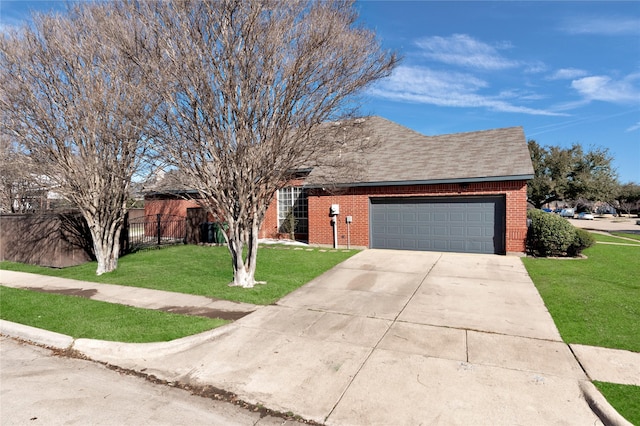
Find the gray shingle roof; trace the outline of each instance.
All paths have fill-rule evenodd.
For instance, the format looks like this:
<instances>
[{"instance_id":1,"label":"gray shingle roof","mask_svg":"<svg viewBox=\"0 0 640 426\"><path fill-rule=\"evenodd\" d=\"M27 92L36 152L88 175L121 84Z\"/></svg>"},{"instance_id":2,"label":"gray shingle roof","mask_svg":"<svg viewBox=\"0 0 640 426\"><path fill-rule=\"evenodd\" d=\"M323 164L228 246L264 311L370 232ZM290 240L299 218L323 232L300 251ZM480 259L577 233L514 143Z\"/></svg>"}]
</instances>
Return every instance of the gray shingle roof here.
<instances>
[{"instance_id":1,"label":"gray shingle roof","mask_svg":"<svg viewBox=\"0 0 640 426\"><path fill-rule=\"evenodd\" d=\"M522 127L516 127L434 136L426 136L386 119L376 116L367 118L365 124L378 143L374 148L354 155L358 163L363 164L362 171L354 178L335 176L334 183L366 185L376 184L429 183L465 181L475 181L525 179L533 177L533 169L523 129ZM315 185L322 184L329 171L319 165L310 174L306 184Z\"/></svg>"}]
</instances>

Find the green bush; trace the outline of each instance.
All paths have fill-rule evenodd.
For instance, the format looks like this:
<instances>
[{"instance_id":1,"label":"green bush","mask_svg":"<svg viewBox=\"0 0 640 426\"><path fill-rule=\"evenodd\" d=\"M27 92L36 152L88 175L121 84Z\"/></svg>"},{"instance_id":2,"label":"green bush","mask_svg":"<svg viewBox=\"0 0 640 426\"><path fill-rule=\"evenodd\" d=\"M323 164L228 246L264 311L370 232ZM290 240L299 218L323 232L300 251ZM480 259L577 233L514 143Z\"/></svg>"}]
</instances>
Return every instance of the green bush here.
<instances>
[{"instance_id":1,"label":"green bush","mask_svg":"<svg viewBox=\"0 0 640 426\"><path fill-rule=\"evenodd\" d=\"M595 238L587 231L583 229L577 228L575 230L575 235L573 243L569 246L568 251L569 256L576 256L580 254L583 250L592 246L595 244Z\"/></svg>"},{"instance_id":2,"label":"green bush","mask_svg":"<svg viewBox=\"0 0 640 426\"><path fill-rule=\"evenodd\" d=\"M576 228L563 218L556 215L544 212L540 210L529 210L527 215L531 222L528 232L527 239L528 250L531 254L543 256L564 256L568 255L569 248L575 243L576 237Z\"/></svg>"}]
</instances>

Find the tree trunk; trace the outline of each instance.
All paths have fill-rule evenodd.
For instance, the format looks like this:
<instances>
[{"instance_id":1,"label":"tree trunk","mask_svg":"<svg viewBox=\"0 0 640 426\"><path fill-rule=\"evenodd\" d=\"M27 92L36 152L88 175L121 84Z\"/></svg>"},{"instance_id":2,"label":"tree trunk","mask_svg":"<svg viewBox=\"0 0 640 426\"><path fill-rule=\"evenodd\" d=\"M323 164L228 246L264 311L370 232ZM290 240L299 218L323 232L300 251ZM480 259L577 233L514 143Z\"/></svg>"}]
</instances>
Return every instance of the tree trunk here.
<instances>
[{"instance_id":1,"label":"tree trunk","mask_svg":"<svg viewBox=\"0 0 640 426\"><path fill-rule=\"evenodd\" d=\"M258 226L255 219L251 226L251 230L247 235L237 229L237 225L233 224L230 228L230 233L228 241L228 247L231 255L234 272L233 282L228 285L232 286L236 286L244 288L252 288L257 284L265 284L255 280L255 273L257 260L258 238ZM243 255L244 243L245 238L247 243L247 250L246 259Z\"/></svg>"},{"instance_id":2,"label":"tree trunk","mask_svg":"<svg viewBox=\"0 0 640 426\"><path fill-rule=\"evenodd\" d=\"M113 271L117 268L120 249L120 236L123 225L110 224L112 225L101 226L96 223L87 219L93 242L93 246L94 252L98 265L96 272L97 276Z\"/></svg>"}]
</instances>

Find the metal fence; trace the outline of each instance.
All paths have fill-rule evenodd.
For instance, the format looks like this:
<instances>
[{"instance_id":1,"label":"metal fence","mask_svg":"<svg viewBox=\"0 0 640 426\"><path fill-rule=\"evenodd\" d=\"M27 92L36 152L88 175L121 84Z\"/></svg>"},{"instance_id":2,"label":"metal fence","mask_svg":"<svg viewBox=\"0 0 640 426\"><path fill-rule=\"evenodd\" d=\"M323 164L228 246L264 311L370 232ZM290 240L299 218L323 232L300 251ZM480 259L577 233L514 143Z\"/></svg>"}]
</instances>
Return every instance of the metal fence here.
<instances>
[{"instance_id":1,"label":"metal fence","mask_svg":"<svg viewBox=\"0 0 640 426\"><path fill-rule=\"evenodd\" d=\"M181 216L157 214L158 215L146 216L130 219L127 224L128 247L129 251L133 251L148 247L164 245L179 244L186 243L187 228L186 223L186 218Z\"/></svg>"}]
</instances>

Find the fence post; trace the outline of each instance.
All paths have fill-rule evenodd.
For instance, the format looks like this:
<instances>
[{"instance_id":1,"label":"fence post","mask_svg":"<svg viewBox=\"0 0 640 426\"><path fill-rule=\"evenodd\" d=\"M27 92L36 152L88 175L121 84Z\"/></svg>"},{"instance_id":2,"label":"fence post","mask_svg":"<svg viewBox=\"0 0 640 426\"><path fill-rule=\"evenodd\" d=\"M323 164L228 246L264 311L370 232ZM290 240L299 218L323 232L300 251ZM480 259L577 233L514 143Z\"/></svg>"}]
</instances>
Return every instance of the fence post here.
<instances>
[{"instance_id":1,"label":"fence post","mask_svg":"<svg viewBox=\"0 0 640 426\"><path fill-rule=\"evenodd\" d=\"M159 247L161 244L161 214L157 214L157 243Z\"/></svg>"},{"instance_id":2,"label":"fence post","mask_svg":"<svg viewBox=\"0 0 640 426\"><path fill-rule=\"evenodd\" d=\"M120 255L124 255L124 254L129 252L129 248L131 243L129 233L130 226L129 219L129 212L127 211L124 216L124 220L123 225L121 232L120 239Z\"/></svg>"}]
</instances>

